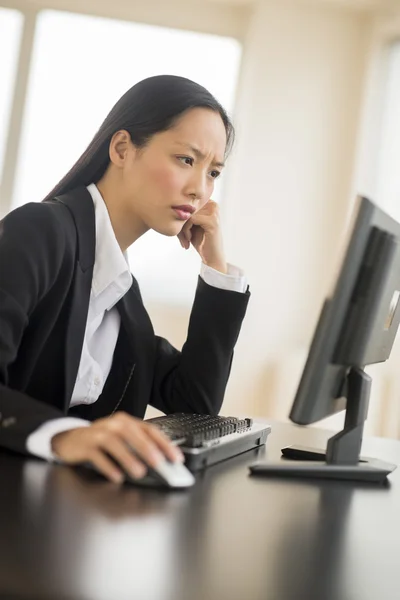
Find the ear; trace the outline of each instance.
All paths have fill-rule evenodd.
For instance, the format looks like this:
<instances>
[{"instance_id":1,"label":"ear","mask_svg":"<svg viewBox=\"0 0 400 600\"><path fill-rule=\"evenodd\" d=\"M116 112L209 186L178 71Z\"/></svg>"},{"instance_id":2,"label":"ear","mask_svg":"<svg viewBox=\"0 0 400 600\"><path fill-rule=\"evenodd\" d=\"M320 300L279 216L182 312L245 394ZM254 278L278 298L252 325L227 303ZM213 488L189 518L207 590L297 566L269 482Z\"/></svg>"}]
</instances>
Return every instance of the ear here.
<instances>
[{"instance_id":1,"label":"ear","mask_svg":"<svg viewBox=\"0 0 400 600\"><path fill-rule=\"evenodd\" d=\"M124 166L128 152L131 142L130 134L125 130L120 130L112 135L109 147L109 153L110 161L116 166L120 168Z\"/></svg>"}]
</instances>

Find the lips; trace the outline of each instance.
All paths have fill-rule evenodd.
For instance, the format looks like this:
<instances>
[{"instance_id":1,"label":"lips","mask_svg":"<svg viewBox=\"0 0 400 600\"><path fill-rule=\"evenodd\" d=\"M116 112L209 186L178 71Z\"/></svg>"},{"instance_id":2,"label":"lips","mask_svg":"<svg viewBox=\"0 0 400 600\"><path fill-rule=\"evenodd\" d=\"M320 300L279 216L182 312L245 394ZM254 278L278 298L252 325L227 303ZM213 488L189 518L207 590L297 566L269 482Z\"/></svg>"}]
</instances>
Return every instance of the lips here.
<instances>
[{"instance_id":1,"label":"lips","mask_svg":"<svg viewBox=\"0 0 400 600\"><path fill-rule=\"evenodd\" d=\"M190 205L181 205L183 206L172 207L179 219L184 221L188 220L195 211L194 207Z\"/></svg>"},{"instance_id":2,"label":"lips","mask_svg":"<svg viewBox=\"0 0 400 600\"><path fill-rule=\"evenodd\" d=\"M191 213L188 212L177 208L173 208L174 211L180 220L184 221L188 220L191 216Z\"/></svg>"},{"instance_id":3,"label":"lips","mask_svg":"<svg viewBox=\"0 0 400 600\"><path fill-rule=\"evenodd\" d=\"M195 208L193 206L189 205L181 205L179 206L173 206L172 208L175 210L180 210L184 212L188 212L188 213L192 214L195 212Z\"/></svg>"}]
</instances>

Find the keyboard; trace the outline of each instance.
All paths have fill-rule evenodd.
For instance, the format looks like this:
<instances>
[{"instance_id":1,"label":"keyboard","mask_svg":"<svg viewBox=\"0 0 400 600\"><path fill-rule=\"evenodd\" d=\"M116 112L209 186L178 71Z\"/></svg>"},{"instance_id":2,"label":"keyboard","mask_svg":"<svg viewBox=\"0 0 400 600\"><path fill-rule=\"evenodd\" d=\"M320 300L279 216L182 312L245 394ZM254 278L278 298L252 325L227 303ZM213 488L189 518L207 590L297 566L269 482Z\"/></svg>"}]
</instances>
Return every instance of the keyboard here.
<instances>
[{"instance_id":1,"label":"keyboard","mask_svg":"<svg viewBox=\"0 0 400 600\"><path fill-rule=\"evenodd\" d=\"M254 421L250 418L242 418L179 413L147 419L147 421L159 427L171 440L174 444L179 445L185 456L185 464L192 471L199 470L265 444L271 429L267 424Z\"/></svg>"}]
</instances>

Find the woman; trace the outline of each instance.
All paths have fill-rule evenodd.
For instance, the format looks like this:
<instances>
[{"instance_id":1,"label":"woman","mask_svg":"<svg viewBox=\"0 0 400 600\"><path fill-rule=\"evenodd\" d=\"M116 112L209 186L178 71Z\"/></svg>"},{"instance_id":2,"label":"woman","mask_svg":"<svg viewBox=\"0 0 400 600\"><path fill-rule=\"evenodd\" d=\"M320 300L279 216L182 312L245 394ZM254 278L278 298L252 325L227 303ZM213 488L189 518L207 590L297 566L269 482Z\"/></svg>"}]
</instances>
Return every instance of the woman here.
<instances>
[{"instance_id":1,"label":"woman","mask_svg":"<svg viewBox=\"0 0 400 600\"><path fill-rule=\"evenodd\" d=\"M84 154L42 203L29 203L5 216L0 228L0 446L73 465L89 461L111 481L122 482L124 470L137 479L146 473L145 463L155 467L161 459L182 460L182 453L153 425L142 421L148 403L166 413L185 412L217 414L221 407L235 345L249 297L242 273L225 262L217 206L210 198L233 139L233 128L224 110L208 91L188 79L172 76L158 76L141 81L125 93L110 112ZM186 341L181 353L155 334L127 262L126 249L151 228L166 236L177 236L183 248L194 247L203 260Z\"/></svg>"}]
</instances>

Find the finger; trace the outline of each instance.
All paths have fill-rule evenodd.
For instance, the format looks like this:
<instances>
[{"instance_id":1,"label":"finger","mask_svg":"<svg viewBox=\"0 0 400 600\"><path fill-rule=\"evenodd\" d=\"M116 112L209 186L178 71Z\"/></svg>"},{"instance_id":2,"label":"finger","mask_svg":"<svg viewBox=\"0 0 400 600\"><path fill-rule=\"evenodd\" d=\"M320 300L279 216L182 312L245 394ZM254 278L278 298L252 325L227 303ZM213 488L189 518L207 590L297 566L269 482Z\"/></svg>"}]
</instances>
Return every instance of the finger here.
<instances>
[{"instance_id":1,"label":"finger","mask_svg":"<svg viewBox=\"0 0 400 600\"><path fill-rule=\"evenodd\" d=\"M198 213L192 217L194 226L200 226L206 229L214 228L219 224L219 219L217 214L204 214Z\"/></svg>"},{"instance_id":2,"label":"finger","mask_svg":"<svg viewBox=\"0 0 400 600\"><path fill-rule=\"evenodd\" d=\"M187 249L190 247L191 232L190 229L184 227L179 234L181 243L184 248Z\"/></svg>"},{"instance_id":3,"label":"finger","mask_svg":"<svg viewBox=\"0 0 400 600\"><path fill-rule=\"evenodd\" d=\"M122 437L132 450L137 453L144 462L151 467L157 467L158 464L163 461L164 456L157 445L147 433L143 429L143 423L141 423L139 427L135 422L133 425L129 424L128 429L122 433Z\"/></svg>"},{"instance_id":4,"label":"finger","mask_svg":"<svg viewBox=\"0 0 400 600\"><path fill-rule=\"evenodd\" d=\"M202 208L195 213L193 214L211 214L215 211L219 211L219 206L217 202L216 202L211 199L209 199L202 207Z\"/></svg>"},{"instance_id":5,"label":"finger","mask_svg":"<svg viewBox=\"0 0 400 600\"><path fill-rule=\"evenodd\" d=\"M200 210L193 214L191 218L195 218L199 216L209 216L207 217L219 216L219 205L215 202L211 200L209 200Z\"/></svg>"},{"instance_id":6,"label":"finger","mask_svg":"<svg viewBox=\"0 0 400 600\"><path fill-rule=\"evenodd\" d=\"M185 238L189 240L190 240L191 236L191 229L193 225L192 218L190 218L183 226L181 231Z\"/></svg>"},{"instance_id":7,"label":"finger","mask_svg":"<svg viewBox=\"0 0 400 600\"><path fill-rule=\"evenodd\" d=\"M178 447L174 446L169 438L156 426L150 424L146 424L148 434L150 436L167 458L174 462L178 461L183 463L184 459L184 456L182 452Z\"/></svg>"},{"instance_id":8,"label":"finger","mask_svg":"<svg viewBox=\"0 0 400 600\"><path fill-rule=\"evenodd\" d=\"M192 229L192 235L191 244L196 248L198 248L201 244L204 238L205 232L203 228L199 226L195 225Z\"/></svg>"},{"instance_id":9,"label":"finger","mask_svg":"<svg viewBox=\"0 0 400 600\"><path fill-rule=\"evenodd\" d=\"M181 231L177 236L179 241L182 248L185 248L186 240L183 233Z\"/></svg>"},{"instance_id":10,"label":"finger","mask_svg":"<svg viewBox=\"0 0 400 600\"><path fill-rule=\"evenodd\" d=\"M94 450L90 456L90 461L96 469L108 479L115 483L121 484L124 479L123 473L113 464L111 460L106 457L104 453L100 450Z\"/></svg>"},{"instance_id":11,"label":"finger","mask_svg":"<svg viewBox=\"0 0 400 600\"><path fill-rule=\"evenodd\" d=\"M108 438L106 442L102 445L102 449L112 456L122 467L124 471L125 471L134 478L138 479L145 476L147 469L143 463L128 447L120 437L114 436Z\"/></svg>"}]
</instances>

